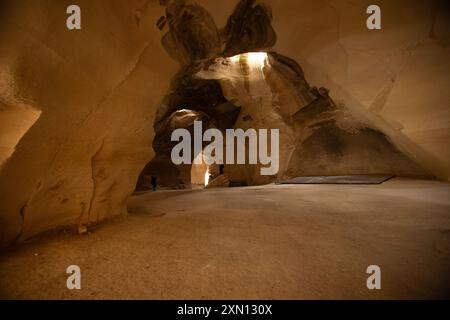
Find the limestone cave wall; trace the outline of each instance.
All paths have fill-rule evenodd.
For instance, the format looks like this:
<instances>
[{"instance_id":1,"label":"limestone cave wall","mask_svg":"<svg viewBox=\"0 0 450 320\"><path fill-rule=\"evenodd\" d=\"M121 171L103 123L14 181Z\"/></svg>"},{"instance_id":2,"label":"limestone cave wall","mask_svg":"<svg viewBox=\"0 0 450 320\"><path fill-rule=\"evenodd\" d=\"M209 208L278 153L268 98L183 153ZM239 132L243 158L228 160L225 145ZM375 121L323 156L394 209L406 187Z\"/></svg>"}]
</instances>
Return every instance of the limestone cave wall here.
<instances>
[{"instance_id":1,"label":"limestone cave wall","mask_svg":"<svg viewBox=\"0 0 450 320\"><path fill-rule=\"evenodd\" d=\"M65 225L84 225L98 222L105 218L126 212L126 199L133 192L139 173L153 155L152 144L155 107L166 92L177 66L166 54L160 44L160 35L155 25L163 10L156 1L84 0L76 1L82 10L82 29L70 31L66 27L66 8L73 2L56 0L49 1L15 0L3 2L0 29L1 50L0 55L0 141L7 141L8 153L4 156L0 177L0 243L4 244L16 240L20 241L39 232Z\"/></svg>"}]
</instances>

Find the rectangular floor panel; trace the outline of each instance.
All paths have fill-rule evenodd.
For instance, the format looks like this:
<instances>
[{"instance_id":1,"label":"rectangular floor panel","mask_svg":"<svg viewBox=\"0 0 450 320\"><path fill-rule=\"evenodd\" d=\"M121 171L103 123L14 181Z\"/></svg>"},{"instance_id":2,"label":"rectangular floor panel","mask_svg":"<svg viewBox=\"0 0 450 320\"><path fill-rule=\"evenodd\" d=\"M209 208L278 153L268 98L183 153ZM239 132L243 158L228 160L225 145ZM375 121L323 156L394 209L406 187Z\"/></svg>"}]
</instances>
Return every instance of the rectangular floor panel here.
<instances>
[{"instance_id":1,"label":"rectangular floor panel","mask_svg":"<svg viewBox=\"0 0 450 320\"><path fill-rule=\"evenodd\" d=\"M391 179L394 175L347 175L343 176L318 176L298 177L280 182L280 184L380 184Z\"/></svg>"}]
</instances>

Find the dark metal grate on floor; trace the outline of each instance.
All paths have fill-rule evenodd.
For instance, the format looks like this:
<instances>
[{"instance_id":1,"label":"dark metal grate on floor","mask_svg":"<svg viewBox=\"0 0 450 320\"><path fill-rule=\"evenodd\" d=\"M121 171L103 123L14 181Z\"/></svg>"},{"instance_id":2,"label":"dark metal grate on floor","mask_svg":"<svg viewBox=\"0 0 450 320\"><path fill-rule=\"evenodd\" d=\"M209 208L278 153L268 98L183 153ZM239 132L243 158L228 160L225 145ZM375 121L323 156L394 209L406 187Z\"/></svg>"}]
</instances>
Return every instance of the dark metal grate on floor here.
<instances>
[{"instance_id":1,"label":"dark metal grate on floor","mask_svg":"<svg viewBox=\"0 0 450 320\"><path fill-rule=\"evenodd\" d=\"M316 176L302 177L298 177L280 182L280 184L380 184L391 179L395 175L346 175L344 176Z\"/></svg>"}]
</instances>

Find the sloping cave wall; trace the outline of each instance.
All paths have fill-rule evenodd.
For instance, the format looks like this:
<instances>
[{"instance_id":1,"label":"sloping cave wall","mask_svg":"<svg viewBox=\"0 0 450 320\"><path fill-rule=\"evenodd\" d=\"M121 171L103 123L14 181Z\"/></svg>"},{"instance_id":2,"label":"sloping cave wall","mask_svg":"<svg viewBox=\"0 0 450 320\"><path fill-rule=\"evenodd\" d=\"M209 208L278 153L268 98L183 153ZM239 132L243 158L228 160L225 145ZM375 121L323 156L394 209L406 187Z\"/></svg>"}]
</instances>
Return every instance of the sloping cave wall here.
<instances>
[{"instance_id":1,"label":"sloping cave wall","mask_svg":"<svg viewBox=\"0 0 450 320\"><path fill-rule=\"evenodd\" d=\"M272 10L272 24L277 33L278 39L273 49L297 61L302 67L310 83L328 88L333 99L338 103L343 102L352 112L377 126L401 148L440 179L450 180L450 148L448 143L450 136L450 93L448 89L450 82L450 56L449 52L450 36L450 10L448 1L442 0L427 1L415 0L381 0L376 2L382 9L382 30L368 30L366 26L366 9L374 1L284 0L266 0ZM237 1L222 1L212 4L209 0L197 1L211 13L218 26L224 26Z\"/></svg>"},{"instance_id":2,"label":"sloping cave wall","mask_svg":"<svg viewBox=\"0 0 450 320\"><path fill-rule=\"evenodd\" d=\"M450 10L448 1L405 1L380 0L376 2L382 9L382 31L370 31L366 27L365 9L374 2L368 1L269 1L273 11L273 24L278 36L276 50L296 60L302 67L310 83L326 87L335 101L344 103L354 115L369 110L360 115L381 129L386 134L401 148L440 179L450 180L450 148L448 143L450 136L450 93L448 89L450 82L450 61L449 57L450 31Z\"/></svg>"},{"instance_id":3,"label":"sloping cave wall","mask_svg":"<svg viewBox=\"0 0 450 320\"><path fill-rule=\"evenodd\" d=\"M41 231L67 224L81 225L98 222L104 218L126 212L126 200L133 190L140 171L153 155L151 146L155 108L166 91L177 66L166 54L160 44L160 36L155 24L163 11L156 1L86 0L76 1L82 11L82 30L69 31L66 27L66 9L73 1L55 1L13 0L2 3L0 67L0 102L7 106L0 111L20 115L25 106L42 114L14 147L15 151L4 165L0 174L0 243L5 244L16 239L20 241ZM1 121L9 122L9 118L1 117ZM29 123L29 119L25 116L22 121Z\"/></svg>"},{"instance_id":4,"label":"sloping cave wall","mask_svg":"<svg viewBox=\"0 0 450 320\"><path fill-rule=\"evenodd\" d=\"M67 224L82 225L125 212L125 201L132 191L143 167L152 157L153 126L156 109L168 91L169 83L179 68L161 46L161 33L154 24L164 12L156 0L80 0L76 3L82 7L82 31L69 31L65 28L66 10L71 1L53 0L42 2L31 0L7 0L1 2L0 37L0 122L18 121L13 128L0 124L1 141L6 141L6 160L0 172L0 243L22 240L41 231ZM377 0L382 10L382 31L369 31L365 26L368 1L288 0L266 0L273 12L272 24L279 39L272 49L296 60L302 67L310 83L328 88L333 99L380 128L403 150L438 177L446 180L450 179L449 119L450 84L449 35L449 19L445 1L407 1ZM220 28L224 26L238 0L198 0ZM27 114L21 123L21 112Z\"/></svg>"}]
</instances>

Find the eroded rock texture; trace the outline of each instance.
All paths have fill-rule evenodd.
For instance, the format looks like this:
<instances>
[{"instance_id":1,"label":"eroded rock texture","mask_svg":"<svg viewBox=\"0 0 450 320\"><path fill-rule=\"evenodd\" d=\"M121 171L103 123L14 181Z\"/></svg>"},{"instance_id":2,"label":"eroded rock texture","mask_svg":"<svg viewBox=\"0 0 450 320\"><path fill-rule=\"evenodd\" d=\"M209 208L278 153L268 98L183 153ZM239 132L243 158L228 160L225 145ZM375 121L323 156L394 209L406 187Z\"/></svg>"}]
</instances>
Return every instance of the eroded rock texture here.
<instances>
[{"instance_id":1,"label":"eroded rock texture","mask_svg":"<svg viewBox=\"0 0 450 320\"><path fill-rule=\"evenodd\" d=\"M143 1L76 1L82 9L82 31L69 31L66 27L66 1L45 1L3 1L0 34L1 47L0 56L0 121L1 142L6 140L14 151L5 162L0 173L0 244L23 240L37 233L59 226L81 226L96 223L105 218L126 212L126 199L133 192L139 173L153 155L151 146L155 108L168 88L170 80L176 70L176 65L164 51L160 44L160 35L153 31L154 23L163 11L159 6ZM5 136L4 128L13 131ZM135 23L137 14L140 18L140 24Z\"/></svg>"}]
</instances>

